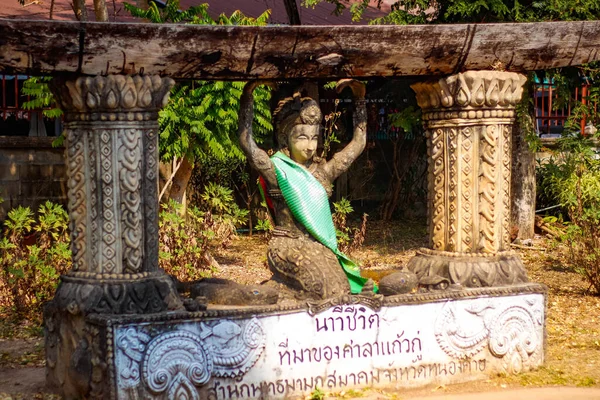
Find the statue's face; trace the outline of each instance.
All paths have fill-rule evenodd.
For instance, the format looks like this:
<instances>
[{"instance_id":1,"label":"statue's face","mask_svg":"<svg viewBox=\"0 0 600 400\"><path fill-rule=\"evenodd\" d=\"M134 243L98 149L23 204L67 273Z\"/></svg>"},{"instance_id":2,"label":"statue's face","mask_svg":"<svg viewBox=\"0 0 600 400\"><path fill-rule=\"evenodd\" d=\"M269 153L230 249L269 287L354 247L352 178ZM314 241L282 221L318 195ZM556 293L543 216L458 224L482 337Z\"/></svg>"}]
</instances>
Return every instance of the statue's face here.
<instances>
[{"instance_id":1,"label":"statue's face","mask_svg":"<svg viewBox=\"0 0 600 400\"><path fill-rule=\"evenodd\" d=\"M317 149L319 136L319 125L312 125L301 124L297 125L294 125L288 137L288 146L291 158L298 163L305 164L314 156Z\"/></svg>"}]
</instances>

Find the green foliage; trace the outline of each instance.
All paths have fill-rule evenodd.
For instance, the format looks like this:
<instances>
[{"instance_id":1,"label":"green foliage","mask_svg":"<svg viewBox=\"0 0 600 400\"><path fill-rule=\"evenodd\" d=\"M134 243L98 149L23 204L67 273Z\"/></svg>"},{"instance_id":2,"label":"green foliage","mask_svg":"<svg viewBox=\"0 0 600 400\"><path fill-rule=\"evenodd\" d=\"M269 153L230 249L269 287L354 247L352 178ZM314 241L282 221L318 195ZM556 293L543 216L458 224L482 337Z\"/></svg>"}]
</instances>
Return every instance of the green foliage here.
<instances>
[{"instance_id":1,"label":"green foliage","mask_svg":"<svg viewBox=\"0 0 600 400\"><path fill-rule=\"evenodd\" d=\"M391 3L391 12L386 16L369 21L372 24L416 24L439 23L459 23L523 22L569 20L595 20L600 16L600 4L596 1L563 0L557 1L550 1L528 0L524 1L506 0L449 0L445 1L419 0L399 0ZM302 5L306 7L313 7L323 1L336 5L334 14L339 15L345 11L349 3L343 0L303 0ZM351 3L349 8L353 21L359 21L370 2L369 0L362 0ZM382 1L378 1L376 7L381 6Z\"/></svg>"},{"instance_id":2,"label":"green foliage","mask_svg":"<svg viewBox=\"0 0 600 400\"><path fill-rule=\"evenodd\" d=\"M543 195L556 199L566 210L570 219L567 225L566 233L560 238L569 246L569 261L573 269L585 278L595 291L600 295L600 156L594 147L594 137L586 137L578 134L565 136L559 143L561 149L548 163L541 166L538 172L540 176L538 189Z\"/></svg>"},{"instance_id":3,"label":"green foliage","mask_svg":"<svg viewBox=\"0 0 600 400\"><path fill-rule=\"evenodd\" d=\"M205 223L204 213L195 207L189 208L186 214L182 213L183 205L172 200L167 204L161 204L162 209L160 213L159 226L161 240L159 244L159 264L161 268L181 281L194 280L211 276L210 264L205 256L209 248L210 241L216 237L215 233L209 229L205 229Z\"/></svg>"},{"instance_id":4,"label":"green foliage","mask_svg":"<svg viewBox=\"0 0 600 400\"><path fill-rule=\"evenodd\" d=\"M270 220L268 219L258 219L257 223L254 228L255 230L263 232L266 234L273 230L273 227Z\"/></svg>"},{"instance_id":5,"label":"green foliage","mask_svg":"<svg viewBox=\"0 0 600 400\"><path fill-rule=\"evenodd\" d=\"M43 109L43 116L50 118L57 118L61 117L63 113L62 110L56 107L48 108L56 104L52 93L49 88L48 84L51 80L51 77L30 77L24 81L21 93L24 95L30 96L30 100L23 103L22 105L24 109L32 110L37 109Z\"/></svg>"},{"instance_id":6,"label":"green foliage","mask_svg":"<svg viewBox=\"0 0 600 400\"><path fill-rule=\"evenodd\" d=\"M315 387L315 389L311 392L310 399L311 400L323 400L325 397L325 392L321 389L319 387Z\"/></svg>"},{"instance_id":7,"label":"green foliage","mask_svg":"<svg viewBox=\"0 0 600 400\"><path fill-rule=\"evenodd\" d=\"M177 158L186 157L194 162L200 171L219 174L231 177L245 160L243 153L240 148L237 134L240 99L245 82L215 81L196 81L179 84L173 88L168 105L159 113L160 139L160 154L164 162ZM143 10L125 2L125 8L134 16L146 19L155 23L184 23L208 25L266 25L270 16L269 9L256 18L247 17L238 10L229 15L221 14L214 20L208 13L208 4L202 4L183 11L179 9L179 0L168 0L165 7L161 9L152 1L148 10ZM270 105L270 89L262 85L254 91L254 111L253 130L256 141L260 142L272 132ZM224 168L229 168L222 174Z\"/></svg>"},{"instance_id":8,"label":"green foliage","mask_svg":"<svg viewBox=\"0 0 600 400\"><path fill-rule=\"evenodd\" d=\"M336 231L336 235L338 242L338 248L343 252L350 254L355 250L361 247L366 237L366 232L367 214L363 214L361 224L359 228L353 228L348 226L347 222L347 218L354 210L349 200L343 197L340 201L333 203L334 211L332 217Z\"/></svg>"},{"instance_id":9,"label":"green foliage","mask_svg":"<svg viewBox=\"0 0 600 400\"><path fill-rule=\"evenodd\" d=\"M247 222L248 211L239 208L234 201L231 189L212 183L205 188L201 196L202 200L200 207L190 207L184 214L182 205L174 201L162 205L159 223L161 241L159 251L159 260L161 268L181 281L188 281L210 276L214 271L212 259L210 252L218 248L225 248L230 244L236 233L236 228L243 225Z\"/></svg>"},{"instance_id":10,"label":"green foliage","mask_svg":"<svg viewBox=\"0 0 600 400\"><path fill-rule=\"evenodd\" d=\"M205 188L204 192L201 196L202 202L204 209L213 214L214 218L218 218L220 221L230 223L234 228L246 224L249 211L244 209L240 209L236 203L233 196L233 191L229 188L213 183L209 183Z\"/></svg>"},{"instance_id":11,"label":"green foliage","mask_svg":"<svg viewBox=\"0 0 600 400\"><path fill-rule=\"evenodd\" d=\"M239 104L244 82L197 81L190 85L184 84L174 87L169 103L159 114L161 158L166 161L185 156L193 158L202 165L231 160L245 160L237 138ZM267 136L272 131L271 116L269 103L270 93L268 88L260 87L255 92L255 113L253 128L258 141Z\"/></svg>"},{"instance_id":12,"label":"green foliage","mask_svg":"<svg viewBox=\"0 0 600 400\"><path fill-rule=\"evenodd\" d=\"M13 310L17 319L28 318L40 321L41 304L50 299L53 295L58 284L58 277L67 270L70 264L71 254L69 248L69 240L67 232L68 218L67 214L61 206L48 201L39 207L37 218L29 207L19 207L8 212L0 242L0 293L2 293L0 305L4 310Z\"/></svg>"}]
</instances>

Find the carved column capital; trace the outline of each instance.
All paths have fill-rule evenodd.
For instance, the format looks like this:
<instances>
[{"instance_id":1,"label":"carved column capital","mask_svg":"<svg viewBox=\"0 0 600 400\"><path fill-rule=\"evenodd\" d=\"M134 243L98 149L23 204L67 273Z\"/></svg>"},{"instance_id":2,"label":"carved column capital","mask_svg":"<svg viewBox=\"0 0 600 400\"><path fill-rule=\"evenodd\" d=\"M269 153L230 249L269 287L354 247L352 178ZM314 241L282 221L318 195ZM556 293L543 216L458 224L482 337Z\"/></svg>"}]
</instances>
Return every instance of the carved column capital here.
<instances>
[{"instance_id":1,"label":"carved column capital","mask_svg":"<svg viewBox=\"0 0 600 400\"><path fill-rule=\"evenodd\" d=\"M139 121L156 119L158 111L167 104L170 90L174 84L173 79L156 76L145 76L107 75L109 76L79 77L71 80L65 79L56 79L53 83L53 89L64 112L66 121Z\"/></svg>"},{"instance_id":2,"label":"carved column capital","mask_svg":"<svg viewBox=\"0 0 600 400\"><path fill-rule=\"evenodd\" d=\"M487 119L503 119L510 124L514 118L514 106L520 102L526 77L521 74L511 72L489 71L468 71L442 78L437 81L417 83L411 86L416 93L417 101L423 112L423 119L426 125L436 125L435 121L449 121L458 125L466 123L483 122Z\"/></svg>"},{"instance_id":3,"label":"carved column capital","mask_svg":"<svg viewBox=\"0 0 600 400\"><path fill-rule=\"evenodd\" d=\"M412 86L423 111L423 123L426 130L428 150L428 200L430 249L421 249L408 266L421 277L428 277L432 285L442 281L431 278L437 276L446 282L470 286L491 286L524 282L527 278L521 262L510 250L509 218L510 214L510 176L511 138L516 104L520 102L526 77L517 73L493 71L468 71L429 82L416 83Z\"/></svg>"}]
</instances>

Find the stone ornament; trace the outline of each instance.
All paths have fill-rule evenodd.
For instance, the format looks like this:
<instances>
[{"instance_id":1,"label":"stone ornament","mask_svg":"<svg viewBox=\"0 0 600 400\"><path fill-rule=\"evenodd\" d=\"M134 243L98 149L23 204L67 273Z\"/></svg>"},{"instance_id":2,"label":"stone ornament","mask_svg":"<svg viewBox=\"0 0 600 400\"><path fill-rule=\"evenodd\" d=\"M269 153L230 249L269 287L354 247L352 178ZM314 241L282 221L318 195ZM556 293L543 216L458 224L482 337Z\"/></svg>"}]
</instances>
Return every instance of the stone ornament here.
<instances>
[{"instance_id":1,"label":"stone ornament","mask_svg":"<svg viewBox=\"0 0 600 400\"><path fill-rule=\"evenodd\" d=\"M411 86L417 95L417 102L424 112L424 120L470 119L493 118L514 118L514 106L520 102L526 77L518 73L494 71L469 71L440 79L436 82L420 82ZM456 121L460 124L465 121Z\"/></svg>"},{"instance_id":2,"label":"stone ornament","mask_svg":"<svg viewBox=\"0 0 600 400\"><path fill-rule=\"evenodd\" d=\"M421 249L409 263L409 269L415 272L424 286L439 288L455 284L469 287L492 286L522 283L528 281L520 258L510 251L510 209L511 141L515 105L520 101L526 77L517 73L493 71L468 71L431 82L417 83L412 86L417 95L417 100L423 111L423 119L426 130L429 162L428 171L428 197L430 249Z\"/></svg>"},{"instance_id":3,"label":"stone ornament","mask_svg":"<svg viewBox=\"0 0 600 400\"><path fill-rule=\"evenodd\" d=\"M85 327L85 319L90 313L113 314L136 314L153 313L184 308L172 281L158 266L158 111L167 101L174 80L157 76L141 76L109 75L93 77L54 77L51 87L65 116L69 226L71 234L72 270L62 277L54 299L47 305L44 318L46 323L46 339L49 344L47 371L48 382L67 397L77 397L81 390L81 382L89 381L93 387L98 375L97 355L91 355L88 349L93 335ZM132 366L129 379L136 379L136 369ZM81 367L92 363L93 369ZM92 388L94 393L102 392Z\"/></svg>"},{"instance_id":4,"label":"stone ornament","mask_svg":"<svg viewBox=\"0 0 600 400\"><path fill-rule=\"evenodd\" d=\"M256 318L235 322L227 319L199 322L199 332L192 332L196 329L179 329L175 331L166 331L154 336L144 327L132 327L119 331L115 339L116 348L115 363L120 366L117 372L117 383L119 390L128 393L131 397L146 394L144 398L161 399L199 399L198 388L206 384L213 377L241 379L247 371L251 369L264 352L266 340L266 333L260 321Z\"/></svg>"},{"instance_id":5,"label":"stone ornament","mask_svg":"<svg viewBox=\"0 0 600 400\"><path fill-rule=\"evenodd\" d=\"M314 316L334 307L341 307L359 305L363 305L376 312L377 312L381 309L384 296L382 295L370 293L364 293L366 294L350 295L350 294L332 298L321 301L308 300L306 303L307 307L307 311L309 315Z\"/></svg>"},{"instance_id":6,"label":"stone ornament","mask_svg":"<svg viewBox=\"0 0 600 400\"><path fill-rule=\"evenodd\" d=\"M150 342L142 363L143 367L143 382L150 392L156 395L163 395L154 398L200 400L197 392L196 387L207 383L211 376L213 365L212 359L201 338L194 334L182 331L161 334Z\"/></svg>"},{"instance_id":7,"label":"stone ornament","mask_svg":"<svg viewBox=\"0 0 600 400\"><path fill-rule=\"evenodd\" d=\"M258 319L254 318L242 325L229 320L219 320L206 323L201 323L201 331L200 336L208 345L213 356L214 364L213 376L235 378L243 376L256 362L260 357L264 349L266 338L266 333Z\"/></svg>"},{"instance_id":8,"label":"stone ornament","mask_svg":"<svg viewBox=\"0 0 600 400\"><path fill-rule=\"evenodd\" d=\"M106 76L82 77L72 80L60 80L54 84L54 89L65 115L67 121L79 120L84 121L115 121L119 120L126 121L156 119L157 111L167 105L171 87L175 84L171 78L163 78L157 75L148 76L110 75Z\"/></svg>"},{"instance_id":9,"label":"stone ornament","mask_svg":"<svg viewBox=\"0 0 600 400\"><path fill-rule=\"evenodd\" d=\"M468 307L462 308L451 302L447 303L438 317L435 324L435 333L436 339L441 349L450 356L457 359L468 359L475 356L487 347L493 356L502 359L500 372L514 374L530 370L541 364L543 339L537 333L544 323L543 318L542 305L534 300L527 300L525 305L513 305L499 309L486 299Z\"/></svg>"}]
</instances>

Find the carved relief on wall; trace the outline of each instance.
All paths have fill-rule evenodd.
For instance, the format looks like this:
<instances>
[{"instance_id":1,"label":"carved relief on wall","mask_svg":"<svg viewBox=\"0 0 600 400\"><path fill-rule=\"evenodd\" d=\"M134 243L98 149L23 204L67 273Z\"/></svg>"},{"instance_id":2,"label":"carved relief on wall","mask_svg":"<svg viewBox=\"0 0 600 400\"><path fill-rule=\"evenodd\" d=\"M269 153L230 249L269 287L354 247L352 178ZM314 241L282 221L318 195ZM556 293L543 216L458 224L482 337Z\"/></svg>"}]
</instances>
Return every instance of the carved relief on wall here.
<instances>
[{"instance_id":1,"label":"carved relief on wall","mask_svg":"<svg viewBox=\"0 0 600 400\"><path fill-rule=\"evenodd\" d=\"M176 398L199 399L198 388L207 383L212 377L240 378L256 363L263 353L266 342L266 333L259 319L253 318L251 320L235 321L224 319L199 323L199 330L194 327L159 333L150 333L140 326L119 330L115 338L115 363L118 367L117 374L117 384L121 393L155 399L171 399Z\"/></svg>"},{"instance_id":2,"label":"carved relief on wall","mask_svg":"<svg viewBox=\"0 0 600 400\"><path fill-rule=\"evenodd\" d=\"M508 305L504 307L494 306L488 299L482 299L468 307L462 308L451 302L447 303L436 321L435 328L435 335L441 349L450 356L457 359L470 358L476 355L487 347L492 355L502 359L499 372L514 374L529 370L541 364L543 355L543 339L539 334L539 327L543 326L543 304L533 299L526 300L526 305Z\"/></svg>"}]
</instances>

